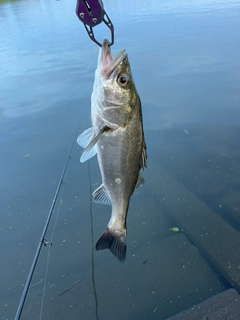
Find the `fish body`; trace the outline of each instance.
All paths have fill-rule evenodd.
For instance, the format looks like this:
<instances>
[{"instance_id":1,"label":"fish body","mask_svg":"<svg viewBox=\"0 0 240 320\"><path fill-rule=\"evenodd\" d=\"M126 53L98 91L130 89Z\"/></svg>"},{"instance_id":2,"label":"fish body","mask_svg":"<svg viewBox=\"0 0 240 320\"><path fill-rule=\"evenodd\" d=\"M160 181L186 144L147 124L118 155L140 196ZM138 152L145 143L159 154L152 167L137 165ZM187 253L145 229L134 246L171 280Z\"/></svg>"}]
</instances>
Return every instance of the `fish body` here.
<instances>
[{"instance_id":1,"label":"fish body","mask_svg":"<svg viewBox=\"0 0 240 320\"><path fill-rule=\"evenodd\" d=\"M134 191L135 187L143 183L143 179L139 173L140 169L146 167L146 145L143 132L141 102L134 83L127 54L124 49L114 59L111 55L110 48L107 40L105 40L100 50L91 100L91 114L93 127L85 131L79 136L77 141L81 146L85 148L80 160L82 163L97 154L102 180L101 186L93 192L93 200L98 203L107 204L112 205L112 212L110 220L105 231L96 244L96 249L99 250L107 248L122 262L126 259L126 221L130 198Z\"/></svg>"}]
</instances>

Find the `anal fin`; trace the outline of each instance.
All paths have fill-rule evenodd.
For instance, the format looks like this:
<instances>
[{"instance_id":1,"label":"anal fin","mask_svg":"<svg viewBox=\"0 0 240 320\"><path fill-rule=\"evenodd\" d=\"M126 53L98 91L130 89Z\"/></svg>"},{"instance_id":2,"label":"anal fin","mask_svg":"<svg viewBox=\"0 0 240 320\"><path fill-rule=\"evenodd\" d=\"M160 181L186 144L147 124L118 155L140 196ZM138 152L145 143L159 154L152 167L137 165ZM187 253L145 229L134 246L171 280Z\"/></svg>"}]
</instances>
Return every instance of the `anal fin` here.
<instances>
[{"instance_id":1,"label":"anal fin","mask_svg":"<svg viewBox=\"0 0 240 320\"><path fill-rule=\"evenodd\" d=\"M105 187L102 185L94 191L92 195L93 197L93 201L97 203L109 205L111 205L111 200L107 194Z\"/></svg>"}]
</instances>

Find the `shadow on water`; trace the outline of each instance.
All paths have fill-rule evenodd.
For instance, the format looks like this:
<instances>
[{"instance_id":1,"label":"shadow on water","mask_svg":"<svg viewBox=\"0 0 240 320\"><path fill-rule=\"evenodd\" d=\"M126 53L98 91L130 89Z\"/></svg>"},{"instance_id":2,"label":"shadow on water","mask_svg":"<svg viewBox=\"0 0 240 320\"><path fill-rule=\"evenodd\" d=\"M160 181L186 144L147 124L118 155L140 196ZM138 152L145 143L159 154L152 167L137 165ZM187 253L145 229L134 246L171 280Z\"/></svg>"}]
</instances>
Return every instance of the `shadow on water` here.
<instances>
[{"instance_id":1,"label":"shadow on water","mask_svg":"<svg viewBox=\"0 0 240 320\"><path fill-rule=\"evenodd\" d=\"M24 312L24 319L32 319L42 305L44 312L44 319L53 318L65 319L69 317L75 320L81 313L81 317L94 319L103 318L128 319L137 318L163 319L179 311L216 294L228 287L221 275L213 270L196 248L181 231L176 234L169 230L176 225L154 200L155 181L161 177L150 171L154 161L161 161L167 169L183 186L187 184L181 180L182 174L171 169L171 161L181 160L175 148L169 151L169 142L176 141L177 145L183 130L183 140L187 135L186 159L181 159L186 162L190 158L189 137L190 133L192 141L199 138L188 125L187 129L162 130L157 134L160 140L149 144L150 161L148 170L150 170L146 183L133 197L128 220L128 254L126 262L121 266L108 252L94 253L94 235L100 235L106 221L105 206L93 204L89 198L92 191L92 187L83 186L83 181L95 187L96 181L100 179L96 160L86 165L84 170L75 170L79 165L79 159L78 146L75 146L67 176L64 184L57 211L58 219L54 235L50 261L48 269L48 281L43 289L41 280L44 275L44 269L46 258L44 251L33 279L33 285L30 291ZM81 278L85 278L82 282L61 296L61 293ZM151 135L156 136L156 132L148 132L148 140L153 141ZM43 306L41 300L42 290L46 290ZM201 153L194 151L194 161L196 161ZM211 150L206 158L215 154L216 150ZM161 151L156 151L155 146L159 144ZM159 193L164 192L160 188ZM145 233L147 237L142 238Z\"/></svg>"},{"instance_id":2,"label":"shadow on water","mask_svg":"<svg viewBox=\"0 0 240 320\"><path fill-rule=\"evenodd\" d=\"M174 178L194 193L231 225L239 230L240 222L238 175L240 167L240 159L239 150L240 146L238 137L240 133L239 126L219 126L213 125L210 127L195 123L195 125L187 124L170 129L161 130L158 136L157 143L160 148L154 150L156 158L157 156L168 172L171 172ZM156 133L152 132L152 138Z\"/></svg>"}]
</instances>

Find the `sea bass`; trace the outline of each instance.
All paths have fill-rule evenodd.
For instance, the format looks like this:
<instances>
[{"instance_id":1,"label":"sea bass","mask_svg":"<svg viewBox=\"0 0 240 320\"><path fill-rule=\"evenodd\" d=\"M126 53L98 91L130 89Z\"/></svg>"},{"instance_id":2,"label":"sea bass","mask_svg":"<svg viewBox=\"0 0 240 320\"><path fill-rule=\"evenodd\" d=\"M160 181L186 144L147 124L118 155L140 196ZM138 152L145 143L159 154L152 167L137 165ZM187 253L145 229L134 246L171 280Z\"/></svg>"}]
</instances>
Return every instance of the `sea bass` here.
<instances>
[{"instance_id":1,"label":"sea bass","mask_svg":"<svg viewBox=\"0 0 240 320\"><path fill-rule=\"evenodd\" d=\"M138 172L146 166L147 155L143 129L142 118L141 102L134 83L127 54L125 50L121 51L116 57L112 57L108 41L105 39L100 49L91 100L91 114L93 127L86 130L77 139L78 144L84 148L80 161L83 162L97 154L98 161L102 178L102 184L92 193L93 201L103 204L108 204L112 205L112 212L110 220L105 231L99 239L96 245L96 250L100 250L108 248L122 263L126 257L126 221L129 204L131 196L135 188L143 183L143 179Z\"/></svg>"}]
</instances>

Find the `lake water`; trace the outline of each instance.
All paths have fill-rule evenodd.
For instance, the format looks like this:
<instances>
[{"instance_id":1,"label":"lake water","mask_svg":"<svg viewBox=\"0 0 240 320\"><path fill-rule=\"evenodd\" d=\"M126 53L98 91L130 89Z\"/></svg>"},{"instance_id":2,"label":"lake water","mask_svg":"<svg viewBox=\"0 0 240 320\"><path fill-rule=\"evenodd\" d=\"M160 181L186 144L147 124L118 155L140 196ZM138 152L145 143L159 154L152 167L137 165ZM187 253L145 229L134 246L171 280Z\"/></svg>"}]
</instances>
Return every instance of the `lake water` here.
<instances>
[{"instance_id":1,"label":"lake water","mask_svg":"<svg viewBox=\"0 0 240 320\"><path fill-rule=\"evenodd\" d=\"M226 289L231 286L191 240L176 222L168 206L161 205L168 195L164 186L177 186L176 190L195 195L195 203L204 203L227 225L239 233L240 219L239 180L240 164L240 34L240 2L236 0L153 1L104 1L105 8L115 27L115 43L111 50L114 55L124 48L128 53L135 82L142 101L145 133L148 149L148 167L144 172L145 183L132 197L128 215L127 260L121 265L108 250L96 252L93 247L107 225L111 208L91 203L91 194L101 183L96 157L88 163L80 164L81 148L75 143L77 135L90 126L90 99L99 48L89 39L83 26L75 14L75 0L5 1L0 0L0 146L1 150L0 191L1 210L0 217L0 284L0 318L5 320L14 318L29 271L62 173L72 147L71 155L46 236L53 246L43 246L22 313L22 319L165 319ZM185 211L179 207L177 197L172 196L171 202L181 218ZM100 41L108 35L104 26L98 26L96 32ZM172 227L179 227L179 232L172 232ZM71 286L83 278L79 284Z\"/></svg>"}]
</instances>

